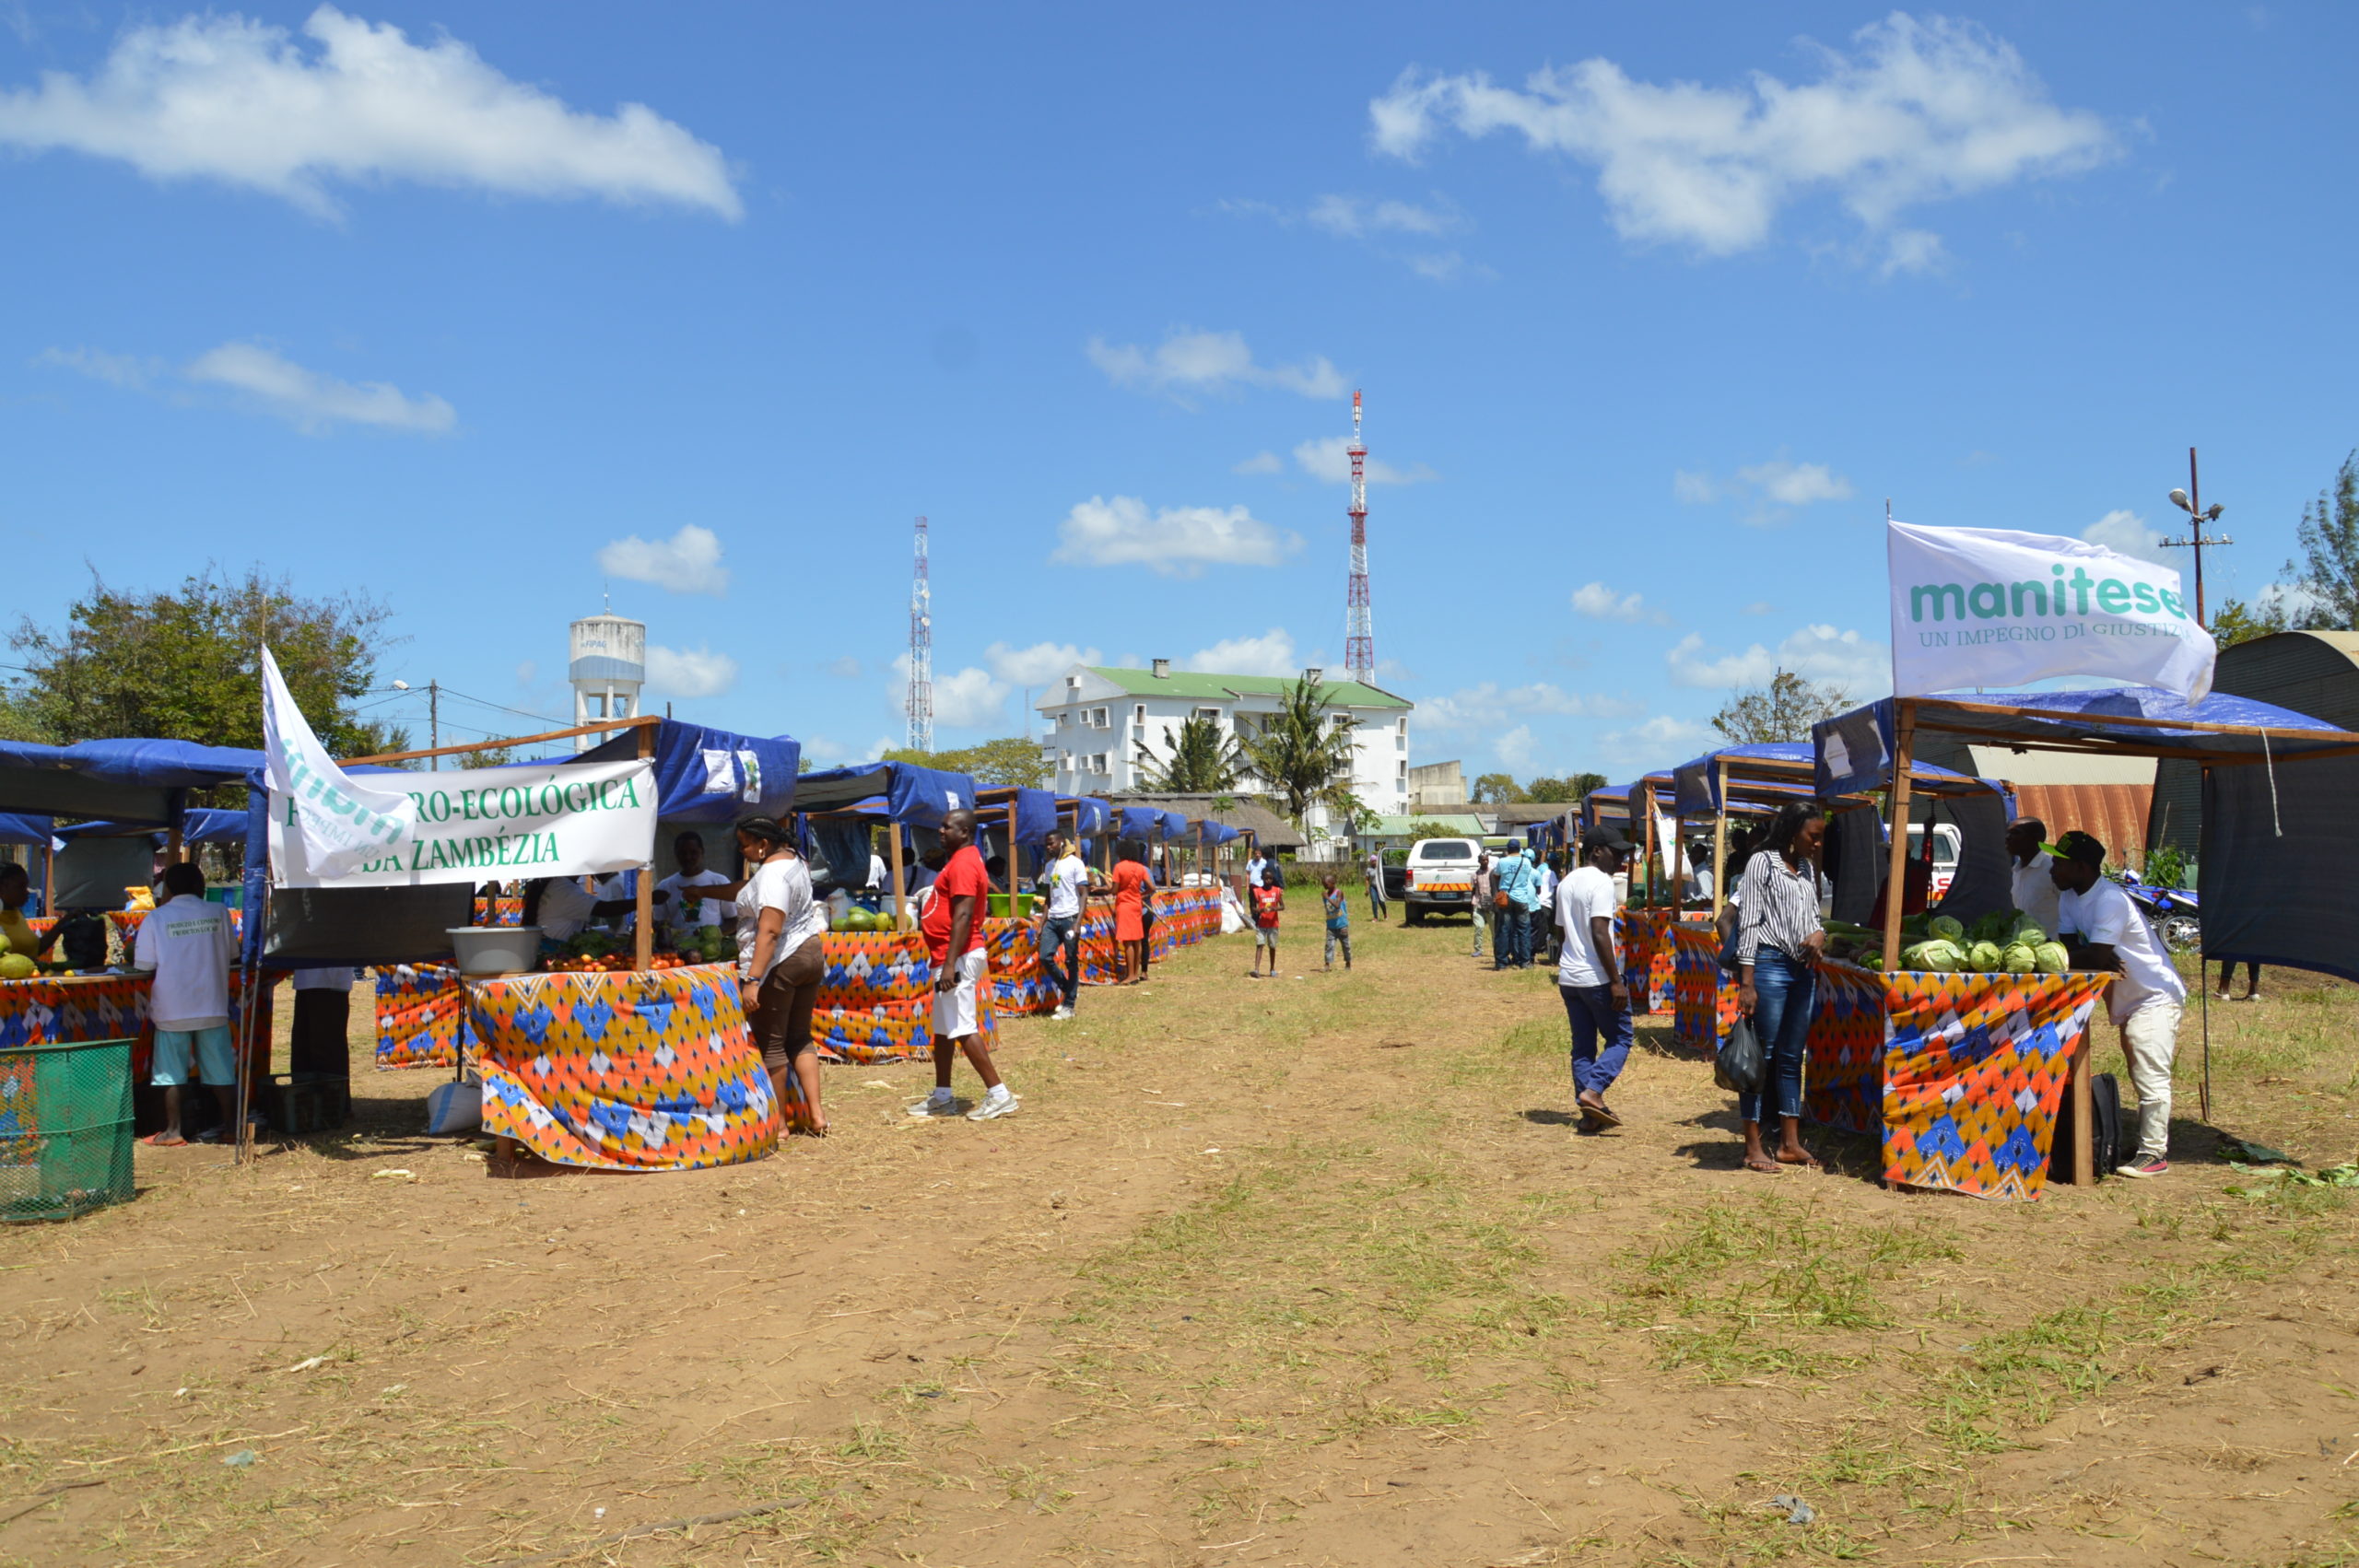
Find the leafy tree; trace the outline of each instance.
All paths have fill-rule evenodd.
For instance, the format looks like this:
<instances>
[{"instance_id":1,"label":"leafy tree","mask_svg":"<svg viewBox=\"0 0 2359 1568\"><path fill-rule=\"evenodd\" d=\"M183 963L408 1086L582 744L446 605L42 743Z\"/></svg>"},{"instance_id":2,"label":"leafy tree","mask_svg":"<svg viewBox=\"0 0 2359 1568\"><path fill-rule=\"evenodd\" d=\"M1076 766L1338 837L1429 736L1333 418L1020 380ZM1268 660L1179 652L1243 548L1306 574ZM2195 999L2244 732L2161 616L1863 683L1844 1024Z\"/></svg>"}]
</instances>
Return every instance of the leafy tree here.
<instances>
[{"instance_id":1,"label":"leafy tree","mask_svg":"<svg viewBox=\"0 0 2359 1568\"><path fill-rule=\"evenodd\" d=\"M2304 558L2298 563L2289 561L2283 569L2285 579L2302 591L2297 629L2341 629L2359 627L2359 451L2346 456L2329 491L2323 491L2304 511L2297 536Z\"/></svg>"},{"instance_id":2,"label":"leafy tree","mask_svg":"<svg viewBox=\"0 0 2359 1568\"><path fill-rule=\"evenodd\" d=\"M2281 603L2265 597L2252 604L2235 598L2227 599L2213 615L2209 629L2218 646L2222 649L2288 629L2288 621Z\"/></svg>"},{"instance_id":3,"label":"leafy tree","mask_svg":"<svg viewBox=\"0 0 2359 1568\"><path fill-rule=\"evenodd\" d=\"M1028 737L1014 736L987 741L970 747L929 753L909 749L893 749L883 752L884 760L906 762L968 775L980 785L1044 788L1052 777L1052 766L1042 759L1040 743Z\"/></svg>"},{"instance_id":4,"label":"leafy tree","mask_svg":"<svg viewBox=\"0 0 2359 1568\"><path fill-rule=\"evenodd\" d=\"M1409 840L1411 844L1435 837L1464 837L1470 836L1463 826L1429 817L1420 816L1413 818L1410 826Z\"/></svg>"},{"instance_id":5,"label":"leafy tree","mask_svg":"<svg viewBox=\"0 0 2359 1568\"><path fill-rule=\"evenodd\" d=\"M1287 817L1299 828L1307 828L1306 819L1311 804L1323 803L1348 810L1354 755L1353 724L1346 715L1332 711L1332 704L1317 685L1299 677L1281 697L1278 710L1267 716L1259 731L1242 742L1239 751L1251 775L1274 795Z\"/></svg>"},{"instance_id":6,"label":"leafy tree","mask_svg":"<svg viewBox=\"0 0 2359 1568\"><path fill-rule=\"evenodd\" d=\"M95 574L89 593L70 606L63 631L45 630L27 616L11 639L29 675L6 709L6 721L55 744L106 738L152 737L258 749L264 743L258 646L267 642L302 713L332 755L353 756L407 749L406 731L359 718L349 705L372 688L390 611L360 593L308 599L298 595L287 577L272 578L257 566L235 579L210 567L172 591L144 592L113 590Z\"/></svg>"},{"instance_id":7,"label":"leafy tree","mask_svg":"<svg viewBox=\"0 0 2359 1568\"><path fill-rule=\"evenodd\" d=\"M1567 778L1541 777L1533 778L1522 788L1523 799L1534 802L1578 802L1587 792L1581 782L1584 778L1598 778L1593 775L1577 775Z\"/></svg>"},{"instance_id":8,"label":"leafy tree","mask_svg":"<svg viewBox=\"0 0 2359 1568\"><path fill-rule=\"evenodd\" d=\"M1472 799L1476 803L1512 803L1523 801L1528 798L1510 774L1501 772L1479 775L1473 787Z\"/></svg>"},{"instance_id":9,"label":"leafy tree","mask_svg":"<svg viewBox=\"0 0 2359 1568\"><path fill-rule=\"evenodd\" d=\"M1149 790L1169 793L1219 793L1232 789L1244 764L1236 743L1215 716L1198 715L1185 719L1175 734L1169 755L1161 757L1142 742L1141 762L1144 786Z\"/></svg>"},{"instance_id":10,"label":"leafy tree","mask_svg":"<svg viewBox=\"0 0 2359 1568\"><path fill-rule=\"evenodd\" d=\"M1572 798L1577 802L1585 801L1589 794L1606 787L1610 781L1604 775L1593 772L1581 772L1571 776L1570 781L1575 792Z\"/></svg>"},{"instance_id":11,"label":"leafy tree","mask_svg":"<svg viewBox=\"0 0 2359 1568\"><path fill-rule=\"evenodd\" d=\"M1730 742L1743 744L1809 740L1813 723L1847 711L1853 704L1847 689L1832 683L1815 683L1789 671L1776 670L1766 686L1739 689L1711 719L1712 727Z\"/></svg>"},{"instance_id":12,"label":"leafy tree","mask_svg":"<svg viewBox=\"0 0 2359 1568\"><path fill-rule=\"evenodd\" d=\"M465 769L510 766L520 759L513 746L487 744L458 755L452 761L455 766Z\"/></svg>"}]
</instances>

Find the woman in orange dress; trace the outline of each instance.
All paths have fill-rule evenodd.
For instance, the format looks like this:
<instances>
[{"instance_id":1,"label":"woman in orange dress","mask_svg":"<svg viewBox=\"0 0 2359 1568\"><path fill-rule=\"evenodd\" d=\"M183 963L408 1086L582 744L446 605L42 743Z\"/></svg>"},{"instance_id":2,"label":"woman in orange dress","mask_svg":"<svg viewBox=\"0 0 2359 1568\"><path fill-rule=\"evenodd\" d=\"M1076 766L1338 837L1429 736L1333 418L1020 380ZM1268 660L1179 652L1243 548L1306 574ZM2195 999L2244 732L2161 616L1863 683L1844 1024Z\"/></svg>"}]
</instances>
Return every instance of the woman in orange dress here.
<instances>
[{"instance_id":1,"label":"woman in orange dress","mask_svg":"<svg viewBox=\"0 0 2359 1568\"><path fill-rule=\"evenodd\" d=\"M1144 899L1148 895L1149 875L1135 848L1126 847L1110 877L1114 892L1115 938L1119 950L1119 984L1143 983L1144 978L1146 932L1144 916Z\"/></svg>"}]
</instances>

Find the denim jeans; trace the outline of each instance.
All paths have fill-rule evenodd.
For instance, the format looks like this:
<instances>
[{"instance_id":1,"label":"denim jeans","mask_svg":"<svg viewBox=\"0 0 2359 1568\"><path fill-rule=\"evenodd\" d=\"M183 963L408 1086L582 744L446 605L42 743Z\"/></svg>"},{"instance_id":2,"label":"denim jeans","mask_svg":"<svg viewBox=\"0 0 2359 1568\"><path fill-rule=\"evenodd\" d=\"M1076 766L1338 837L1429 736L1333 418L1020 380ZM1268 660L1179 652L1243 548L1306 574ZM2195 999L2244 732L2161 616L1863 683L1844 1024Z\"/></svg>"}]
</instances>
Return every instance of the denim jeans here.
<instances>
[{"instance_id":1,"label":"denim jeans","mask_svg":"<svg viewBox=\"0 0 2359 1568\"><path fill-rule=\"evenodd\" d=\"M1383 921L1387 915L1387 904L1382 881L1372 877L1367 883L1367 894L1372 920Z\"/></svg>"},{"instance_id":2,"label":"denim jeans","mask_svg":"<svg viewBox=\"0 0 2359 1568\"><path fill-rule=\"evenodd\" d=\"M1044 918L1039 947L1040 964L1045 976L1062 992L1063 1007L1074 1006L1078 989L1079 916ZM1064 960L1061 970L1056 961L1059 955Z\"/></svg>"},{"instance_id":3,"label":"denim jeans","mask_svg":"<svg viewBox=\"0 0 2359 1568\"><path fill-rule=\"evenodd\" d=\"M1352 965L1351 937L1348 926L1340 927L1329 926L1325 929L1324 952L1325 965L1332 966L1339 944L1347 968Z\"/></svg>"},{"instance_id":4,"label":"denim jeans","mask_svg":"<svg viewBox=\"0 0 2359 1568\"><path fill-rule=\"evenodd\" d=\"M1571 1034L1570 1071L1576 1094L1594 1092L1602 1096L1624 1069L1634 1041L1633 1015L1628 1004L1615 1005L1609 984L1585 987L1559 986L1560 992L1567 1012ZM1605 1041L1602 1052L1597 1047L1601 1034Z\"/></svg>"},{"instance_id":5,"label":"denim jeans","mask_svg":"<svg viewBox=\"0 0 2359 1568\"><path fill-rule=\"evenodd\" d=\"M1529 910L1512 902L1505 909L1494 908L1494 947L1495 967L1501 968L1529 963Z\"/></svg>"},{"instance_id":6,"label":"denim jeans","mask_svg":"<svg viewBox=\"0 0 2359 1568\"><path fill-rule=\"evenodd\" d=\"M1753 1021L1766 1058L1766 1090L1778 1117L1799 1117L1802 1113L1804 1046L1814 1009L1815 974L1810 964L1794 960L1778 949L1766 945L1757 950L1753 978L1758 1000ZM1765 1121L1763 1094L1739 1095L1739 1115L1746 1121Z\"/></svg>"}]
</instances>

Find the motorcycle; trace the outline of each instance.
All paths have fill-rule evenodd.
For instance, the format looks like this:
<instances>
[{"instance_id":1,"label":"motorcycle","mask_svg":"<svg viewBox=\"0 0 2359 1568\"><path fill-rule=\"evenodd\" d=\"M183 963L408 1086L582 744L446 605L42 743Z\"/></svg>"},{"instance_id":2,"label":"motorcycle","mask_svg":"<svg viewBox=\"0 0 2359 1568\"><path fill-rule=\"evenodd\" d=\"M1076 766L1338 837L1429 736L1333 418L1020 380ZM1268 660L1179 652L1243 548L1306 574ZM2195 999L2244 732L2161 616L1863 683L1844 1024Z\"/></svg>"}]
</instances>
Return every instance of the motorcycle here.
<instances>
[{"instance_id":1,"label":"motorcycle","mask_svg":"<svg viewBox=\"0 0 2359 1568\"><path fill-rule=\"evenodd\" d=\"M2145 884L2135 871L2123 871L2119 879L2126 892L2154 925L2167 949L2175 954L2197 950L2201 944L2200 903L2198 893L2190 889L2165 889Z\"/></svg>"}]
</instances>

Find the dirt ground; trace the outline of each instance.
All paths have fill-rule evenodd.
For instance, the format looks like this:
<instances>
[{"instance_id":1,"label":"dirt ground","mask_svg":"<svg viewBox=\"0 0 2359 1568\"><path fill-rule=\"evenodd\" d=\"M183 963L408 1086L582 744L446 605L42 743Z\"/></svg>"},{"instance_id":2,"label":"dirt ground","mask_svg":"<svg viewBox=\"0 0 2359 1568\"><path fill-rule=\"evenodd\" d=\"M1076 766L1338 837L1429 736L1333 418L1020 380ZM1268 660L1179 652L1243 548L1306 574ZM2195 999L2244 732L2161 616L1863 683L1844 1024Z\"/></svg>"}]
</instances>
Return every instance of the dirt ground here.
<instances>
[{"instance_id":1,"label":"dirt ground","mask_svg":"<svg viewBox=\"0 0 2359 1568\"><path fill-rule=\"evenodd\" d=\"M1822 1562L2321 1565L2359 1560L2359 1307L2345 1189L2239 1174L2198 1117L2199 1024L2184 1034L2173 1174L2011 1205L1882 1190L1869 1144L1824 1138L1828 1173L1746 1174L1708 1067L1649 1027L1615 1097L1625 1129L1582 1137L1566 1114L1565 1026L1550 978L1470 963L1466 928L1362 927L1353 972L1320 973L1315 931L1285 947L1285 978L1249 982L1242 939L1212 942L1156 968L1150 987L1085 992L1078 1022L1015 1024L1002 1061L1026 1108L996 1123L910 1121L927 1065L828 1069L833 1130L752 1166L687 1175L495 1181L469 1144L417 1135L434 1072L374 1073L366 1007L355 1006L357 1128L264 1152L243 1171L215 1149L140 1150L136 1203L0 1237L0 1564L876 1563L1460 1564ZM2323 1169L2353 1156L2359 991L2272 972L2265 1001L2212 1008L2213 1122Z\"/></svg>"}]
</instances>

